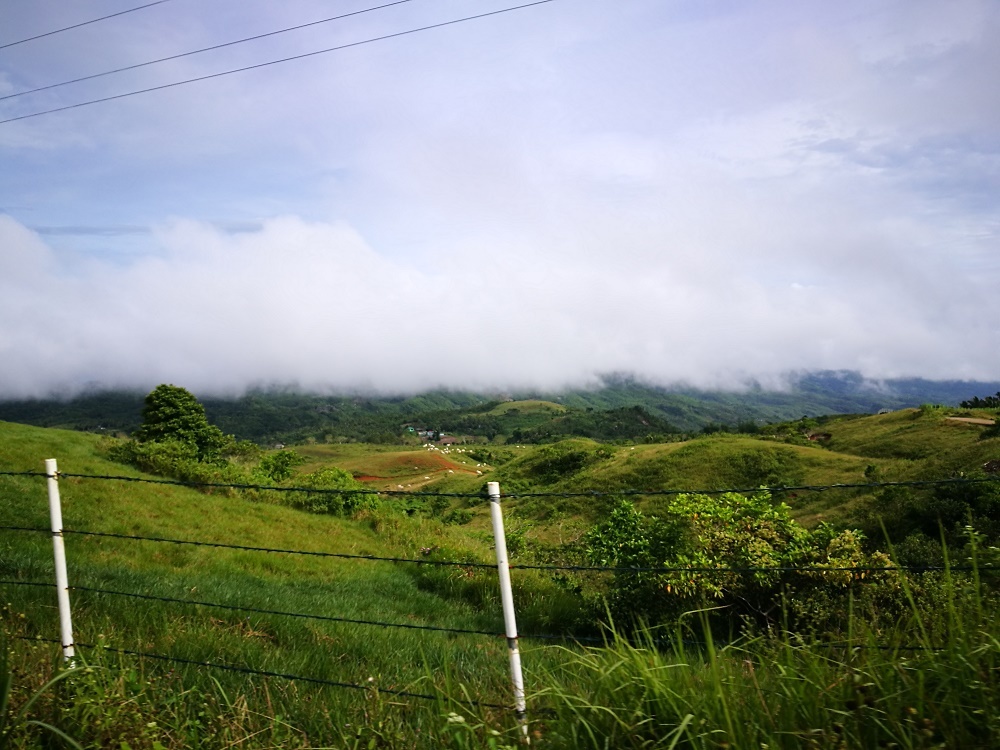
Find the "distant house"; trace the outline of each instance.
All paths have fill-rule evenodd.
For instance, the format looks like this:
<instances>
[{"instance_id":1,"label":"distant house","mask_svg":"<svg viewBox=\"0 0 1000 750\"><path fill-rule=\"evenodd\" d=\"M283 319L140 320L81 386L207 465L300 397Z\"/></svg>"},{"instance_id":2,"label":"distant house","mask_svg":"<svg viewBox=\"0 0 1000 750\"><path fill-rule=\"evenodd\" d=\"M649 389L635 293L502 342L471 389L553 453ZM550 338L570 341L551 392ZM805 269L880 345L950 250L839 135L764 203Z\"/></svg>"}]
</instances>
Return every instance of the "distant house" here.
<instances>
[{"instance_id":1,"label":"distant house","mask_svg":"<svg viewBox=\"0 0 1000 750\"><path fill-rule=\"evenodd\" d=\"M442 445L448 445L455 444L463 442L462 440L456 437L452 436L441 436L438 443Z\"/></svg>"}]
</instances>

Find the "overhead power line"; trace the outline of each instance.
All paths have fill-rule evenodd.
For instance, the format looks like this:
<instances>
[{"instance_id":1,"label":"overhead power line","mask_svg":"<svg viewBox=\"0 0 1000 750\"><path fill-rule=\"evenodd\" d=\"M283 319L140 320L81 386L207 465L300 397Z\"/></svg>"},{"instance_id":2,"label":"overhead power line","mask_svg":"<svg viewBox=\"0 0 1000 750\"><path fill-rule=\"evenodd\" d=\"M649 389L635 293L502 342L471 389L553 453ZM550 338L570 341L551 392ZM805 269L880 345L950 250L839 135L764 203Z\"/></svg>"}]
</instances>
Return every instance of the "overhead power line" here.
<instances>
[{"instance_id":1,"label":"overhead power line","mask_svg":"<svg viewBox=\"0 0 1000 750\"><path fill-rule=\"evenodd\" d=\"M413 0L396 0L392 2L319 20L211 46L114 69L61 82L2 96L0 100L4 100L52 89L156 64L265 38L330 22L406 3Z\"/></svg>"},{"instance_id":2,"label":"overhead power line","mask_svg":"<svg viewBox=\"0 0 1000 750\"><path fill-rule=\"evenodd\" d=\"M88 25L157 5L171 1L169 0L155 0L157 1L107 15L94 19L47 32L16 41L0 45L0 50L60 33L73 29Z\"/></svg>"},{"instance_id":3,"label":"overhead power line","mask_svg":"<svg viewBox=\"0 0 1000 750\"><path fill-rule=\"evenodd\" d=\"M493 16L553 2L556 0L537 0L533 2L460 18L332 47L257 64L160 85L95 99L20 116L0 120L0 125L17 121L105 102L166 89L278 64L306 58L426 31Z\"/></svg>"}]
</instances>

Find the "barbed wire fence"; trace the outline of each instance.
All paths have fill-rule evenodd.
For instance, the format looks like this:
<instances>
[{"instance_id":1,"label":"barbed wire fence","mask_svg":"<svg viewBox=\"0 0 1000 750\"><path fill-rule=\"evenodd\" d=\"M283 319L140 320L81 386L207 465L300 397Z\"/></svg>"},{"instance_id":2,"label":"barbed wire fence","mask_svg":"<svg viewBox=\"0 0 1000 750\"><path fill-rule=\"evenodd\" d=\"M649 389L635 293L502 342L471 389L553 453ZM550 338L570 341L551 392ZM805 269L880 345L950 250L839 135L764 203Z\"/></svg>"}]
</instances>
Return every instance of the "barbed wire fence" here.
<instances>
[{"instance_id":1,"label":"barbed wire fence","mask_svg":"<svg viewBox=\"0 0 1000 750\"><path fill-rule=\"evenodd\" d=\"M59 472L54 458L46 461L46 472L0 471L0 476L47 479L51 528L14 525L0 526L1 531L52 535L55 583L19 580L0 580L0 585L55 589L59 612L60 639L38 637L29 639L60 645L65 662L73 661L76 648L91 649L178 664L200 666L232 672L369 692L377 689L370 685L260 669L214 661L201 661L156 653L74 641L69 592L299 619L335 623L506 639L513 703L494 703L467 698L458 702L481 708L513 710L525 731L527 710L519 647L520 639L561 640L583 644L605 644L607 638L560 633L518 633L510 572L520 570L624 574L669 573L845 572L858 574L894 571L923 573L937 571L996 571L1000 566L983 565L799 566L744 566L740 567L571 565L510 563L507 551L499 483L488 481L486 497L481 493L414 492L365 489L335 489L185 481L127 476L68 473ZM496 564L473 560L444 560L254 546L208 541L127 534L63 527L59 481L62 477L83 480L136 482L187 487L347 495L370 495L424 499L438 497L489 500ZM503 633L484 629L446 627L305 613L194 599L144 594L92 586L70 585L65 549L66 535L263 553L466 569L497 570L504 625ZM509 499L547 497L621 497L797 491L897 487L926 487L1000 481L1000 477L974 478L959 477L947 479L695 490L669 489L636 490L630 489L602 492L516 492L501 496ZM441 695L379 687L378 692L400 697L438 701ZM928 650L928 646L853 644L852 648L881 648L898 651ZM677 644L677 639L663 639L664 644Z\"/></svg>"}]
</instances>

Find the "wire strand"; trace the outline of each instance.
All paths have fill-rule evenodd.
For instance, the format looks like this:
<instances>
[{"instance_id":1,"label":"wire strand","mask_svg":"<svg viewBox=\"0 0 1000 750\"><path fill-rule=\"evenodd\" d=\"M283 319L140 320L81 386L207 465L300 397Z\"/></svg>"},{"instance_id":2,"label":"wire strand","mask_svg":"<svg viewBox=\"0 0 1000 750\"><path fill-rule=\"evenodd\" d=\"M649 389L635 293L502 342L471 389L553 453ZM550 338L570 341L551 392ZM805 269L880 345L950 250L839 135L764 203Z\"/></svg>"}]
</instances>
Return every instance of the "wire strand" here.
<instances>
[{"instance_id":1,"label":"wire strand","mask_svg":"<svg viewBox=\"0 0 1000 750\"><path fill-rule=\"evenodd\" d=\"M317 557L351 559L436 566L453 566L457 567L495 569L497 565L470 561L447 561L392 557L346 553L338 553L252 546L190 540L99 532L73 529L63 529L63 534L122 539L207 547L269 553L291 554Z\"/></svg>"},{"instance_id":2,"label":"wire strand","mask_svg":"<svg viewBox=\"0 0 1000 750\"><path fill-rule=\"evenodd\" d=\"M530 564L507 563L510 569L553 571L634 573L733 573L760 572L901 572L970 571L974 570L987 571L998 570L1000 566L989 565L947 566L833 566L806 565L802 566L744 566L707 567L689 566L597 566ZM448 566L481 569L496 569L496 564L471 561L451 561L355 554L262 547L192 540L99 532L67 528L62 530L64 534L208 547L246 551L386 562L436 566Z\"/></svg>"},{"instance_id":3,"label":"wire strand","mask_svg":"<svg viewBox=\"0 0 1000 750\"><path fill-rule=\"evenodd\" d=\"M58 472L59 477L83 479L109 480L200 488L209 488L285 492L296 492L316 494L349 495L370 495L400 497L443 497L488 499L481 493L408 492L404 490L386 490L339 488L315 488L299 486L285 486L208 482L198 482L164 479L154 479L113 475L99 475ZM48 476L43 473L34 476Z\"/></svg>"},{"instance_id":4,"label":"wire strand","mask_svg":"<svg viewBox=\"0 0 1000 750\"><path fill-rule=\"evenodd\" d=\"M10 531L33 532L47 533L51 534L52 532L51 528L33 527L7 526L0 526L0 530Z\"/></svg>"},{"instance_id":5,"label":"wire strand","mask_svg":"<svg viewBox=\"0 0 1000 750\"><path fill-rule=\"evenodd\" d=\"M2 96L0 96L0 101L18 97L110 75L199 54L269 37L326 23L370 12L413 1L414 0L396 0L392 2L303 24L206 47L149 61L126 66L102 72Z\"/></svg>"},{"instance_id":6,"label":"wire strand","mask_svg":"<svg viewBox=\"0 0 1000 750\"><path fill-rule=\"evenodd\" d=\"M784 485L749 487L739 487L723 489L656 489L652 490L628 489L613 491L588 491L555 493L537 492L519 492L504 494L503 497L514 499L524 498L551 497L575 498L580 497L651 496L693 494L715 495L719 494L768 492L774 494L796 491L815 491L820 492L839 489L875 489L885 487L916 487L958 484L993 483L1000 482L1000 476L975 478L961 477L933 480L907 480L886 482L842 483L823 485Z\"/></svg>"},{"instance_id":7,"label":"wire strand","mask_svg":"<svg viewBox=\"0 0 1000 750\"><path fill-rule=\"evenodd\" d=\"M434 631L464 634L484 635L494 637L503 637L505 634L492 631L443 627L401 623L396 623L282 611L185 599L133 593L82 586L72 586L71 590L148 600L202 606L220 609L299 618L350 624L357 624L393 628Z\"/></svg>"},{"instance_id":8,"label":"wire strand","mask_svg":"<svg viewBox=\"0 0 1000 750\"><path fill-rule=\"evenodd\" d=\"M508 567L515 569L538 570L612 572L616 573L631 572L676 573L729 573L762 572L880 572L896 571L917 572L991 570L1000 569L1000 566L987 565L965 566L820 566L813 565L801 566L748 566L744 567L732 566L720 567L674 566L652 567L585 566L521 564L511 563Z\"/></svg>"},{"instance_id":9,"label":"wire strand","mask_svg":"<svg viewBox=\"0 0 1000 750\"><path fill-rule=\"evenodd\" d=\"M142 89L90 100L78 103L0 120L0 125L8 123L110 101L212 79L228 75L342 50L471 21L554 2L557 0L536 0L533 2L460 18L350 43L261 63Z\"/></svg>"},{"instance_id":10,"label":"wire strand","mask_svg":"<svg viewBox=\"0 0 1000 750\"><path fill-rule=\"evenodd\" d=\"M25 581L9 580L0 580L0 585L26 586L31 587L36 587L53 588L57 585L54 583L49 583Z\"/></svg>"},{"instance_id":11,"label":"wire strand","mask_svg":"<svg viewBox=\"0 0 1000 750\"><path fill-rule=\"evenodd\" d=\"M746 487L734 487L719 489L625 489L605 491L554 492L524 492L502 493L500 497L508 499L543 498L614 497L739 494L765 492L773 494L810 491L821 492L839 489L877 489L887 487L922 487L948 485L994 483L1000 482L1000 476L975 478L959 477L931 480L906 480L886 482L842 483L822 485L785 485ZM210 482L199 482L114 475L102 475L59 472L57 476L69 478L124 481L201 488L209 488L344 495L369 495L418 498L429 497L445 497L488 500L483 493L410 492L403 490L316 488L298 486L288 487L283 486ZM32 472L9 472L10 475L47 477L46 473Z\"/></svg>"},{"instance_id":12,"label":"wire strand","mask_svg":"<svg viewBox=\"0 0 1000 750\"><path fill-rule=\"evenodd\" d=\"M4 49L39 39L91 24L130 13L164 3L171 1L169 0L158 0L140 6L110 14L94 19L47 32L13 42L11 42L0 45L0 50Z\"/></svg>"},{"instance_id":13,"label":"wire strand","mask_svg":"<svg viewBox=\"0 0 1000 750\"><path fill-rule=\"evenodd\" d=\"M71 644L75 647L99 650L114 653L195 666L199 666L251 675L271 677L320 685L361 690L376 694L381 693L430 700L446 700L441 696L379 687L374 684L360 684L251 668L234 665L188 659L149 652L117 648L102 644L93 644L77 641ZM481 707L509 710L512 706L476 701L447 698L459 703ZM20 640L38 641L63 645L56 639L19 636Z\"/></svg>"}]
</instances>

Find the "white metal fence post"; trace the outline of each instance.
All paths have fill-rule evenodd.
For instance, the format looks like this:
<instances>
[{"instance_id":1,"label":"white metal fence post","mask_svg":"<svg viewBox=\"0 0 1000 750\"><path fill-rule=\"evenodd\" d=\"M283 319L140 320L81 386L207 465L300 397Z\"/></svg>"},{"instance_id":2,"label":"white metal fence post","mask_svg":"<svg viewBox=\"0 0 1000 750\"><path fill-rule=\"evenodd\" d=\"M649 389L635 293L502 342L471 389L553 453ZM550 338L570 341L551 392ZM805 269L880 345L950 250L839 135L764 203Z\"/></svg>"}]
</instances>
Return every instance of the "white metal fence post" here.
<instances>
[{"instance_id":1,"label":"white metal fence post","mask_svg":"<svg viewBox=\"0 0 1000 750\"><path fill-rule=\"evenodd\" d=\"M65 662L71 661L75 653L71 617L68 579L64 543L61 504L58 481L57 459L47 459L45 462L52 534L57 594L60 621L61 641Z\"/></svg>"},{"instance_id":2,"label":"white metal fence post","mask_svg":"<svg viewBox=\"0 0 1000 750\"><path fill-rule=\"evenodd\" d=\"M527 733L525 696L511 583L509 565L500 500L499 482L488 482L487 486L490 502L490 510L495 542L495 547L509 658L511 677L513 685L516 713L526 736Z\"/></svg>"}]
</instances>

